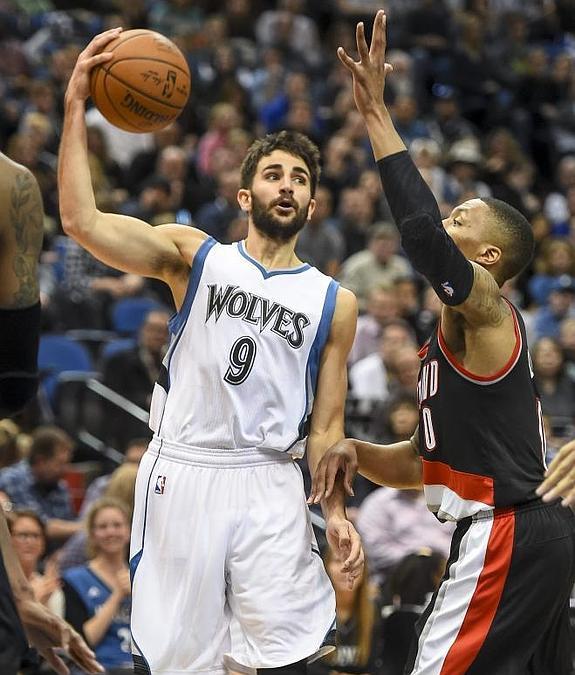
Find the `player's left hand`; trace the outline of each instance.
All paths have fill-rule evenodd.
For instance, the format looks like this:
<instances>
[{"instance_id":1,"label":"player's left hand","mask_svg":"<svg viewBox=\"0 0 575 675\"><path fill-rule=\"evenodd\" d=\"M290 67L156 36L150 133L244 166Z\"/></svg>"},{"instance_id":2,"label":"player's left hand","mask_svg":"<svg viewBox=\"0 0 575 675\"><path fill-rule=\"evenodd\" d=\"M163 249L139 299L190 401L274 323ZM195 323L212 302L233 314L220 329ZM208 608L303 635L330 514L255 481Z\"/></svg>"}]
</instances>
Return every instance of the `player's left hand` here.
<instances>
[{"instance_id":1,"label":"player's left hand","mask_svg":"<svg viewBox=\"0 0 575 675\"><path fill-rule=\"evenodd\" d=\"M545 475L545 479L536 491L538 495L542 497L543 501L548 502L561 497L563 506L575 506L575 440L563 446L552 461Z\"/></svg>"},{"instance_id":2,"label":"player's left hand","mask_svg":"<svg viewBox=\"0 0 575 675\"><path fill-rule=\"evenodd\" d=\"M349 590L353 589L355 581L360 578L363 572L364 562L365 559L360 537L352 523L348 520L343 518L339 519L331 518L327 523L326 534L328 542L336 557L342 564L342 572L347 575Z\"/></svg>"},{"instance_id":3,"label":"player's left hand","mask_svg":"<svg viewBox=\"0 0 575 675\"><path fill-rule=\"evenodd\" d=\"M354 99L359 111L364 115L375 106L383 104L383 96L386 77L393 69L392 65L385 62L387 45L386 38L386 16L384 10L378 10L373 25L371 44L368 48L365 36L365 30L363 22L358 23L356 27L356 41L359 61L354 61L346 52L342 46L338 48L337 55L344 66L349 70L353 77L353 89Z\"/></svg>"}]
</instances>

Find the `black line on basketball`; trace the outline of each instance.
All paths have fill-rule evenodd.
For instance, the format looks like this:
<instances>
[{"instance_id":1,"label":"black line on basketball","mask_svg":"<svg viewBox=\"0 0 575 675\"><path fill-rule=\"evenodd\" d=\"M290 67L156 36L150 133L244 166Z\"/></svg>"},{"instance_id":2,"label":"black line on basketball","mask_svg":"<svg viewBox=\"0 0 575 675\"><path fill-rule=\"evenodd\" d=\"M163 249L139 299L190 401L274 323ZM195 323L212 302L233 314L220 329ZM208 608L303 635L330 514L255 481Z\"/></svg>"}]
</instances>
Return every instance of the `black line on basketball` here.
<instances>
[{"instance_id":1,"label":"black line on basketball","mask_svg":"<svg viewBox=\"0 0 575 675\"><path fill-rule=\"evenodd\" d=\"M154 102L159 103L173 109L178 111L178 112L182 110L183 106L177 106L166 102L162 100L149 95L142 92L131 84L125 81L121 78L117 76L112 72L106 70L107 76L111 77L138 94Z\"/></svg>"}]
</instances>

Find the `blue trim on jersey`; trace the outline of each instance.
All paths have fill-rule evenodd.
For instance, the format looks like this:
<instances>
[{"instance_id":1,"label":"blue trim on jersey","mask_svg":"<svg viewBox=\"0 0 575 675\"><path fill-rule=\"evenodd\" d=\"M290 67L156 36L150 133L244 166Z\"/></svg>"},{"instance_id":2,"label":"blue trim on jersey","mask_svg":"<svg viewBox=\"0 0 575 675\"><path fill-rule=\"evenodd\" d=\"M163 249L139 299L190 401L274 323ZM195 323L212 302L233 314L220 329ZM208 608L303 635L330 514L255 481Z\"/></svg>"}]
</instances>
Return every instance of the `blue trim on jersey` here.
<instances>
[{"instance_id":1,"label":"blue trim on jersey","mask_svg":"<svg viewBox=\"0 0 575 675\"><path fill-rule=\"evenodd\" d=\"M179 311L171 317L168 323L171 334L176 335L180 329L186 322L188 317L198 288L204 265L207 255L211 249L217 242L214 238L208 237L202 244L195 255L191 266L187 289L183 304Z\"/></svg>"},{"instance_id":2,"label":"blue trim on jersey","mask_svg":"<svg viewBox=\"0 0 575 675\"><path fill-rule=\"evenodd\" d=\"M337 293L339 287L339 283L332 279L328 287L325 298L321 317L316 335L308 356L308 361L306 367L306 398L304 414L298 428L299 430L299 436L298 441L302 438L308 415L308 408L310 393L307 384L307 375L309 372L311 383L311 391L316 392L321 355L328 338L335 309Z\"/></svg>"},{"instance_id":3,"label":"blue trim on jersey","mask_svg":"<svg viewBox=\"0 0 575 675\"><path fill-rule=\"evenodd\" d=\"M243 257L257 268L265 279L267 279L279 275L298 274L310 269L310 265L306 263L300 266L292 268L272 270L268 271L261 263L250 256L245 249L241 240L238 244L238 250Z\"/></svg>"},{"instance_id":4,"label":"blue trim on jersey","mask_svg":"<svg viewBox=\"0 0 575 675\"><path fill-rule=\"evenodd\" d=\"M150 484L157 463L159 459L163 440L160 440L160 446L158 449L158 454L153 464L149 474L146 489L146 495L144 509L144 519L142 529L141 547L140 549L129 562L131 586L133 583L135 574L144 552L145 536L147 521L149 496L150 494ZM132 631L131 630L132 639L142 658L146 664L150 672L152 672L148 661L144 655L143 651L138 644L135 639Z\"/></svg>"}]
</instances>

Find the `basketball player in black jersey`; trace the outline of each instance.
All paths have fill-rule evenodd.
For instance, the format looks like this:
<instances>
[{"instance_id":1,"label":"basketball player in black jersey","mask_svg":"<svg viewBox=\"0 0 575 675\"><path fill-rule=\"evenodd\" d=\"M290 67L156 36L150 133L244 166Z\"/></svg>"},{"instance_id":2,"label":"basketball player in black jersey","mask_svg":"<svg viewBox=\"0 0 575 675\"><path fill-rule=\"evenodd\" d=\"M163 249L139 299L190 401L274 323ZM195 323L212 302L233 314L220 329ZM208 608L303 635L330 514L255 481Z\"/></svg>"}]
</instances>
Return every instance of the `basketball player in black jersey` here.
<instances>
[{"instance_id":1,"label":"basketball player in black jersey","mask_svg":"<svg viewBox=\"0 0 575 675\"><path fill-rule=\"evenodd\" d=\"M37 275L37 264L42 242L43 214L40 192L36 180L28 169L13 162L0 152L0 294L0 418L9 416L19 411L35 394L37 383L37 354L40 325L40 308ZM102 672L91 651L76 631L36 600L20 566L12 545L4 514L0 508L0 674L15 675L20 669L21 658L27 649L28 641L41 653L55 670L64 675L69 670L54 650L60 648L68 652L77 665L89 672Z\"/></svg>"},{"instance_id":2,"label":"basketball player in black jersey","mask_svg":"<svg viewBox=\"0 0 575 675\"><path fill-rule=\"evenodd\" d=\"M347 439L330 448L315 474L309 501L317 501L329 495L336 473L344 471L348 492L356 469L377 483L398 488L424 487L427 504L440 520L458 521L443 581L420 620L406 672L421 674L480 675L564 675L571 672L568 612L570 592L575 581L575 515L558 502L543 503L535 492L543 477L545 444L539 399L534 383L523 323L517 310L499 293L503 282L519 273L533 257L533 236L528 222L512 207L495 199L472 199L455 208L449 217L442 221L435 199L407 153L383 102L384 80L393 67L385 62L386 20L383 10L375 18L371 47L367 46L361 22L356 33L359 61L354 61L340 48L337 55L352 74L355 102L365 121L388 201L401 236L402 246L414 268L426 277L443 303L439 326L420 353L422 361L417 391L420 411L419 427L411 441L385 446Z\"/></svg>"}]
</instances>

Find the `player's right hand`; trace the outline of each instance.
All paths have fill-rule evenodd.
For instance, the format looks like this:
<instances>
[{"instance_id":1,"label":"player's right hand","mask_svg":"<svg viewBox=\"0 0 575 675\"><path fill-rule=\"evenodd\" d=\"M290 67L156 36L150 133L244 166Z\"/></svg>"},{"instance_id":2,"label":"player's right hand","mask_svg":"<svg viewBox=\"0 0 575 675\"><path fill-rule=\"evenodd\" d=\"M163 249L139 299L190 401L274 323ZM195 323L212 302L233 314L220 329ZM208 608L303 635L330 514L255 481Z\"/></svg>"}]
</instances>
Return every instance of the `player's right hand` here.
<instances>
[{"instance_id":1,"label":"player's right hand","mask_svg":"<svg viewBox=\"0 0 575 675\"><path fill-rule=\"evenodd\" d=\"M338 473L342 472L344 476L344 489L348 495L353 496L353 481L357 472L358 464L356 447L353 439L343 439L329 448L320 461L313 476L311 489L307 504L316 504L329 497L332 493Z\"/></svg>"},{"instance_id":2,"label":"player's right hand","mask_svg":"<svg viewBox=\"0 0 575 675\"><path fill-rule=\"evenodd\" d=\"M545 475L545 479L536 491L538 495L542 497L543 501L547 502L562 497L562 506L575 506L575 440L563 446L554 458L549 467Z\"/></svg>"},{"instance_id":3,"label":"player's right hand","mask_svg":"<svg viewBox=\"0 0 575 675\"><path fill-rule=\"evenodd\" d=\"M112 52L107 52L103 51L106 45L121 34L122 28L115 28L104 32L96 36L92 40L80 54L78 58L67 86L65 98L67 102L74 99L84 101L90 96L90 72L95 66L106 62L112 58Z\"/></svg>"},{"instance_id":4,"label":"player's right hand","mask_svg":"<svg viewBox=\"0 0 575 675\"><path fill-rule=\"evenodd\" d=\"M46 607L36 600L31 598L27 598L20 601L17 600L18 610L30 644L39 652L59 675L69 675L69 669L57 653L59 649L69 656L79 668L88 673L103 673L104 669L97 661L94 653L88 646L80 635L65 621L51 612Z\"/></svg>"}]
</instances>

